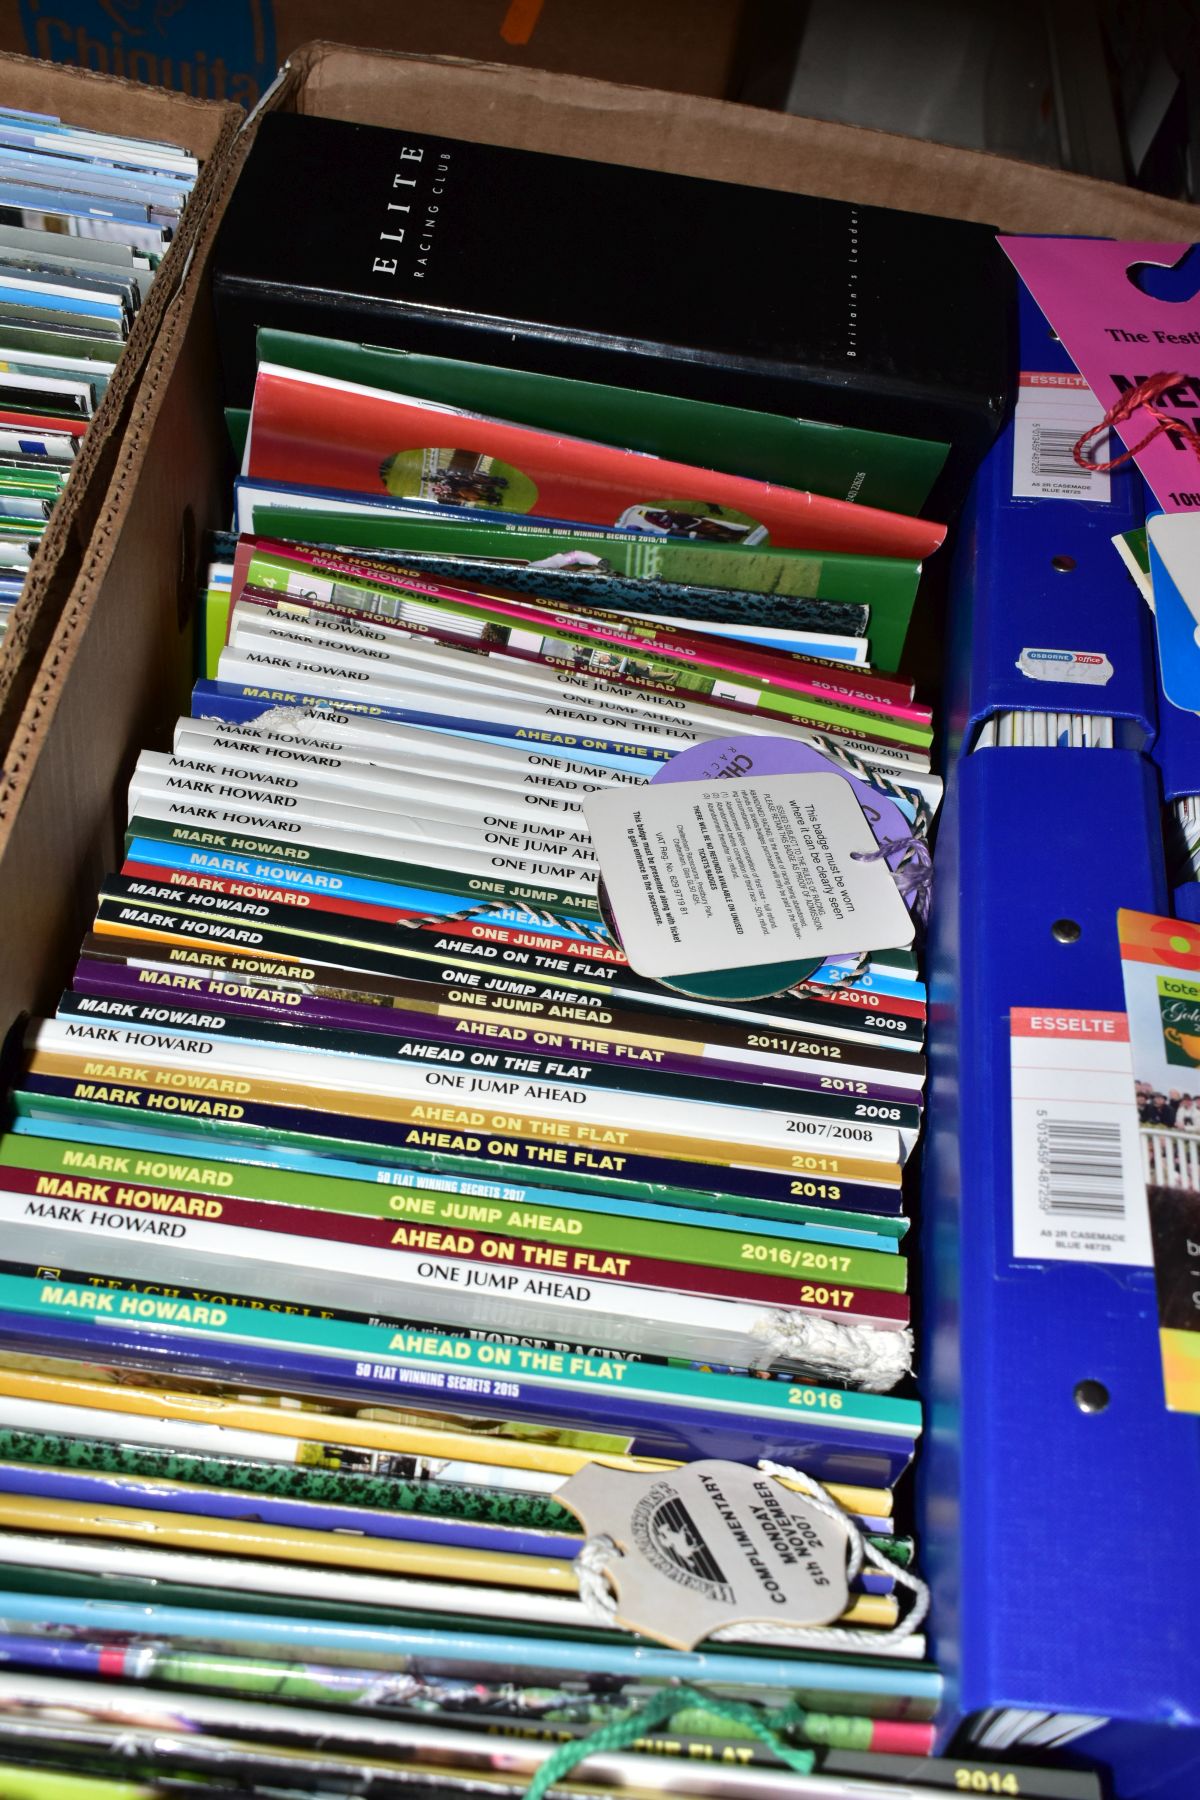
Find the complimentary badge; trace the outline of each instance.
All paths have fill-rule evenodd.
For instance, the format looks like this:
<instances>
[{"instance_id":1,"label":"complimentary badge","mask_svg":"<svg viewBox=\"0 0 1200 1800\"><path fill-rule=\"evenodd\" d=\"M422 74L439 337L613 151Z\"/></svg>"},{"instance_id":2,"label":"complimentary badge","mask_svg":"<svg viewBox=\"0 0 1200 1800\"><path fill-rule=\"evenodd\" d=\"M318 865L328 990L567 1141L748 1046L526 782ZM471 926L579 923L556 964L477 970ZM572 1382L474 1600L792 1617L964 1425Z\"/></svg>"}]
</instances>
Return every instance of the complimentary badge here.
<instances>
[{"instance_id":1,"label":"complimentary badge","mask_svg":"<svg viewBox=\"0 0 1200 1800\"><path fill-rule=\"evenodd\" d=\"M689 1651L723 1626L763 1624L782 1630L824 1626L837 1620L847 1608L847 1528L769 1475L737 1463L700 1460L682 1469L642 1475L591 1464L565 1482L555 1497L579 1518L587 1534L611 1539L616 1549L605 1571L616 1596L615 1623L670 1647Z\"/></svg>"}]
</instances>

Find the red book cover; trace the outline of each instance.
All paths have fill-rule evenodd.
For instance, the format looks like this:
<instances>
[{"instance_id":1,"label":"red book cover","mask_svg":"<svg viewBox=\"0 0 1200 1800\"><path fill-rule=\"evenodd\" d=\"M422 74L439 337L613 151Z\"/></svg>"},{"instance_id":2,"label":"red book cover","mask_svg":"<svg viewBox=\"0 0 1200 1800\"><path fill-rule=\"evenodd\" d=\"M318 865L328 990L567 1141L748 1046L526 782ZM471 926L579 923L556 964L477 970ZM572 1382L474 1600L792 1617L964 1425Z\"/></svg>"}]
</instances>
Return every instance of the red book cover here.
<instances>
[{"instance_id":1,"label":"red book cover","mask_svg":"<svg viewBox=\"0 0 1200 1800\"><path fill-rule=\"evenodd\" d=\"M34 433L75 437L82 437L86 432L88 421L66 417L30 414L25 412L0 409L0 428L27 430Z\"/></svg>"},{"instance_id":2,"label":"red book cover","mask_svg":"<svg viewBox=\"0 0 1200 1800\"><path fill-rule=\"evenodd\" d=\"M446 506L471 507L727 543L746 543L922 559L938 547L946 534L942 525L576 438L566 437L265 363L258 372L243 474L254 479Z\"/></svg>"}]
</instances>

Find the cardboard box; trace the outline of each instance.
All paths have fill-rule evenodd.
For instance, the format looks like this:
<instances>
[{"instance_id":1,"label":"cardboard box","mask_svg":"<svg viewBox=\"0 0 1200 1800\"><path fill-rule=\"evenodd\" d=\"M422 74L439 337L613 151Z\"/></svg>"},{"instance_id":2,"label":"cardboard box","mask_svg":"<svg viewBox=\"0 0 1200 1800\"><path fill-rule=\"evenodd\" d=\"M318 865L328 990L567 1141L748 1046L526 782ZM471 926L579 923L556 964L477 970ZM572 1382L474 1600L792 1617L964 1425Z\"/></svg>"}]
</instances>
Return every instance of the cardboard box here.
<instances>
[{"instance_id":1,"label":"cardboard box","mask_svg":"<svg viewBox=\"0 0 1200 1800\"><path fill-rule=\"evenodd\" d=\"M16 724L0 793L0 1020L53 1003L83 930L97 880L114 862L121 827L122 786L139 748L162 744L185 701L190 676L188 622L204 533L229 518L229 454L219 408L207 265L224 198L249 141L252 125L224 160L186 278L168 305L123 435L80 573ZM524 69L354 50L320 41L295 54L269 104L375 124L408 123L473 139L970 218L1010 229L1185 240L1195 236L1195 210L1181 204L997 157L709 100ZM189 119L189 103L154 94L162 118ZM47 87L66 72L28 64Z\"/></svg>"},{"instance_id":2,"label":"cardboard box","mask_svg":"<svg viewBox=\"0 0 1200 1800\"><path fill-rule=\"evenodd\" d=\"M177 143L200 158L203 166L180 227L139 314L73 467L70 481L37 552L0 650L0 748L6 746L79 570L115 464L122 427L168 301L179 284L242 115L237 107L150 91L134 83L75 69L53 67L22 56L0 55L0 99L6 105L58 115L76 126Z\"/></svg>"},{"instance_id":3,"label":"cardboard box","mask_svg":"<svg viewBox=\"0 0 1200 1800\"><path fill-rule=\"evenodd\" d=\"M731 94L740 64L744 14L754 11L758 0L555 0L350 0L331 9L326 0L174 0L171 6L136 0L26 0L0 9L0 47L191 94L252 107L294 49L335 29L342 43L427 55L452 55L712 96Z\"/></svg>"},{"instance_id":4,"label":"cardboard box","mask_svg":"<svg viewBox=\"0 0 1200 1800\"><path fill-rule=\"evenodd\" d=\"M131 413L91 547L23 715L0 797L0 1017L51 1007L68 975L102 875L115 866L124 818L124 788L139 748L168 746L170 726L186 705L191 673L187 618L205 529L225 523L229 508L229 459L217 403L216 359L208 291L208 260L223 198L236 174L244 137L229 160L186 279L168 308ZM1061 231L1169 240L1195 237L1195 212L1186 206L999 158L697 99L537 72L385 55L317 43L295 57L271 103L371 123L405 122L476 139L968 217L1018 231ZM1121 1523L1120 1496L1097 1467L1096 1494L1072 1494L1063 1508L1064 1551L1103 1514ZM918 1526L930 1543L952 1544L956 1525L953 1493L932 1497L918 1490ZM953 1678L957 1621L952 1591L933 1596L937 1647ZM942 1359L953 1358L953 1330L929 1298L928 1309ZM1195 1791L1176 1784L1154 1790L1164 1799ZM1093 1612L1112 1606L1108 1587L1092 1599ZM1121 1787L1128 1796L1150 1791L1141 1780ZM1158 1573L1170 1579L1169 1545Z\"/></svg>"}]
</instances>

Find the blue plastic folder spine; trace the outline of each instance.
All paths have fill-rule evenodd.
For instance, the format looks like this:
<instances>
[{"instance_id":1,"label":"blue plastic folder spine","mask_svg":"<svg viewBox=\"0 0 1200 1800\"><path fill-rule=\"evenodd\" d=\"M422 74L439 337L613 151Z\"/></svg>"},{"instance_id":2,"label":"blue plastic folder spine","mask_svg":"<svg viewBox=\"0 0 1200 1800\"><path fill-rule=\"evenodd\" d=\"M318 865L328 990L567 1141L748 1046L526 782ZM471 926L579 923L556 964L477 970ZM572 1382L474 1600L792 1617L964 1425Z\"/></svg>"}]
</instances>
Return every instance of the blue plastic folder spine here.
<instances>
[{"instance_id":1,"label":"blue plastic folder spine","mask_svg":"<svg viewBox=\"0 0 1200 1800\"><path fill-rule=\"evenodd\" d=\"M1016 423L1011 419L981 464L960 523L950 581L956 598L946 722L950 754L969 748L978 725L995 713L1010 710L1108 715L1116 721L1116 742L1128 748L1144 749L1154 737L1155 719L1151 623L1113 548L1111 538L1142 523L1141 479L1129 467L1111 473L1109 502L1013 496ZM1075 370L1024 287L1019 285L1021 363L1023 371L1070 374ZM1077 658L1105 658L1112 671L1104 680L1052 679L1056 663L1079 673Z\"/></svg>"},{"instance_id":2,"label":"blue plastic folder spine","mask_svg":"<svg viewBox=\"0 0 1200 1800\"><path fill-rule=\"evenodd\" d=\"M1154 751L1154 758L1161 775L1164 798L1169 803L1191 796L1200 795L1200 716L1174 705L1162 691L1157 654L1153 658L1158 694L1159 729ZM1148 615L1149 610L1138 595L1139 601Z\"/></svg>"},{"instance_id":3,"label":"blue plastic folder spine","mask_svg":"<svg viewBox=\"0 0 1200 1800\"><path fill-rule=\"evenodd\" d=\"M1123 1799L1194 1800L1198 1785L1142 1786L1134 1750L1144 1725L1200 1725L1200 1661L1195 1648L1195 1599L1200 1590L1200 1542L1194 1511L1200 1487L1200 1420L1165 1411L1151 1271L1013 1257L1009 1013L1013 1006L1125 1010L1114 915L1121 906L1162 912L1167 898L1155 773L1148 759L1128 750L988 749L962 758L951 771L937 849L934 921L930 946L930 1126L925 1165L923 1353L926 1442L918 1467L918 1533L934 1593L934 1649L952 1694L941 1720L947 1737L963 1717L989 1707L1017 1707L1111 1718L1104 1740ZM1083 1381L1102 1383L1111 1398L1103 1411L1081 1411L1075 1389ZM1138 1585L1132 1570L1146 1561L1160 1578ZM1192 1732L1166 1734L1180 1756ZM1063 919L1081 928L1075 941L1054 928Z\"/></svg>"}]
</instances>

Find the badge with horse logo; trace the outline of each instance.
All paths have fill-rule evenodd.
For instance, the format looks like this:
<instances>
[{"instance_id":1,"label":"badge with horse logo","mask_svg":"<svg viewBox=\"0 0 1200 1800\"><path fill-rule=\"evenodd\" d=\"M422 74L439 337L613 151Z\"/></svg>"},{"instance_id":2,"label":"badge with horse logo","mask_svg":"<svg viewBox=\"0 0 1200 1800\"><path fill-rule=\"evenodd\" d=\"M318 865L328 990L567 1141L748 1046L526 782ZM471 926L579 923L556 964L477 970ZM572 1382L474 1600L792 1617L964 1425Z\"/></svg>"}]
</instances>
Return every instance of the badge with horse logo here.
<instances>
[{"instance_id":1,"label":"badge with horse logo","mask_svg":"<svg viewBox=\"0 0 1200 1800\"><path fill-rule=\"evenodd\" d=\"M604 1573L616 1597L616 1623L672 1648L690 1649L724 1626L739 1625L767 1626L761 1641L786 1643L789 1630L831 1624L846 1610L849 1598L846 1571L848 1531L838 1519L825 1515L775 1477L735 1463L705 1460L680 1469L642 1475L593 1463L568 1479L555 1497L579 1518L586 1532L610 1538L615 1547Z\"/></svg>"}]
</instances>

